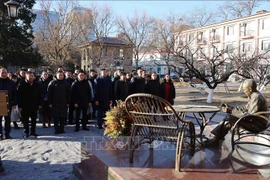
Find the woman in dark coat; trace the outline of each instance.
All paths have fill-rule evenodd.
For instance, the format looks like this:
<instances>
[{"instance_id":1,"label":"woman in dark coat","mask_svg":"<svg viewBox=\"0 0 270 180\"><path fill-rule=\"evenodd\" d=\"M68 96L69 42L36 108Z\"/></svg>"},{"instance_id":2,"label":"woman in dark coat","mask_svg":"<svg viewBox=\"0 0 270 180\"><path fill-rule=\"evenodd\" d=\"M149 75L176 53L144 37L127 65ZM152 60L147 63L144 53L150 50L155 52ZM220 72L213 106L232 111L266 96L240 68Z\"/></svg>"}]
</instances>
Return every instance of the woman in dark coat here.
<instances>
[{"instance_id":1,"label":"woman in dark coat","mask_svg":"<svg viewBox=\"0 0 270 180\"><path fill-rule=\"evenodd\" d=\"M175 94L176 96L175 89L175 88L171 79L170 78L169 74L166 74L164 78L161 83L160 88L161 88L160 91L160 95L163 99L167 100L172 106L174 104Z\"/></svg>"},{"instance_id":2,"label":"woman in dark coat","mask_svg":"<svg viewBox=\"0 0 270 180\"><path fill-rule=\"evenodd\" d=\"M152 73L151 75L151 79L146 82L146 85L145 89L146 93L148 93L153 95L160 96L160 83L157 77L157 74L156 73Z\"/></svg>"},{"instance_id":3,"label":"woman in dark coat","mask_svg":"<svg viewBox=\"0 0 270 180\"><path fill-rule=\"evenodd\" d=\"M54 120L55 134L64 133L64 125L66 120L67 112L67 107L69 106L69 102L70 88L68 84L64 79L64 74L62 71L58 71L56 75L57 79L50 82L48 86L48 102L52 112L52 116ZM59 128L59 124L60 122L60 126Z\"/></svg>"},{"instance_id":4,"label":"woman in dark coat","mask_svg":"<svg viewBox=\"0 0 270 180\"><path fill-rule=\"evenodd\" d=\"M42 107L39 111L41 121L42 119L43 127L46 128L46 122L48 122L48 127L52 126L51 125L51 109L49 108L48 99L48 85L50 81L48 78L48 73L45 71L43 71L41 77L39 81L40 84L40 88L42 96Z\"/></svg>"}]
</instances>

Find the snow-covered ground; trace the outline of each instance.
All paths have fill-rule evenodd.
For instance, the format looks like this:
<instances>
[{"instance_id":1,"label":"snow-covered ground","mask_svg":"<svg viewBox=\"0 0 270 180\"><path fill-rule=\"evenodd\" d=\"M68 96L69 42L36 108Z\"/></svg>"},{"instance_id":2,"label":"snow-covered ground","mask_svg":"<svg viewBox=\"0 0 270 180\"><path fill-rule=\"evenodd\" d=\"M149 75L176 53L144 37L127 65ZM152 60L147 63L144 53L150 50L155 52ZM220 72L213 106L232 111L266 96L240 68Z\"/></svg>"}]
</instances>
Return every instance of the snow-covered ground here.
<instances>
[{"instance_id":1,"label":"snow-covered ground","mask_svg":"<svg viewBox=\"0 0 270 180\"><path fill-rule=\"evenodd\" d=\"M6 171L2 174L0 174L0 180L29 180L33 179L46 180L70 180L77 179L73 172L72 164L79 163L81 159L81 142L84 142L85 137L94 136L102 136L104 131L99 129L92 124L89 125L90 131L84 131L74 132L74 126L70 125L65 127L66 134L54 135L54 127L48 128L43 128L40 123L37 123L36 133L40 136L37 138L32 137L25 139L23 137L23 127L19 122L20 129L16 130L12 128L11 135L14 139L0 141L0 154L4 167Z\"/></svg>"}]
</instances>

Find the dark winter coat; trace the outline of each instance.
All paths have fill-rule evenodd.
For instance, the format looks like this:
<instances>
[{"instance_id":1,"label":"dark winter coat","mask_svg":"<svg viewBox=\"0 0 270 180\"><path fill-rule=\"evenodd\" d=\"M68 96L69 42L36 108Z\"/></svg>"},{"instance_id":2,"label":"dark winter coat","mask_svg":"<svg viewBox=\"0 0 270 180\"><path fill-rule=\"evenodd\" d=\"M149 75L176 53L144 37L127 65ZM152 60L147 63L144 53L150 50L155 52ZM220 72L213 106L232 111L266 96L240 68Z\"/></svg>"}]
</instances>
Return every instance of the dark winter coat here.
<instances>
[{"instance_id":1,"label":"dark winter coat","mask_svg":"<svg viewBox=\"0 0 270 180\"><path fill-rule=\"evenodd\" d=\"M160 83L158 79L154 80L150 79L152 80L148 80L146 84L145 91L145 92L153 95L160 96Z\"/></svg>"},{"instance_id":2,"label":"dark winter coat","mask_svg":"<svg viewBox=\"0 0 270 180\"><path fill-rule=\"evenodd\" d=\"M129 94L129 83L120 79L121 80L117 80L115 83L114 90L115 100L119 100L124 101Z\"/></svg>"},{"instance_id":3,"label":"dark winter coat","mask_svg":"<svg viewBox=\"0 0 270 180\"><path fill-rule=\"evenodd\" d=\"M88 108L89 104L92 100L91 94L91 90L87 80L81 80L83 81L75 80L71 87L71 94L72 104L78 104L78 107L81 108Z\"/></svg>"},{"instance_id":4,"label":"dark winter coat","mask_svg":"<svg viewBox=\"0 0 270 180\"><path fill-rule=\"evenodd\" d=\"M63 118L67 116L67 105L69 104L70 90L69 84L64 80L53 80L49 83L48 88L48 103L52 105L51 111L52 113L52 117L57 118Z\"/></svg>"},{"instance_id":5,"label":"dark winter coat","mask_svg":"<svg viewBox=\"0 0 270 180\"><path fill-rule=\"evenodd\" d=\"M42 107L39 111L39 114L43 115L47 115L49 112L50 111L48 102L48 84L50 83L49 79L43 80L45 79L40 79L39 84L40 84L40 88L42 99ZM46 98L47 100L45 100Z\"/></svg>"},{"instance_id":6,"label":"dark winter coat","mask_svg":"<svg viewBox=\"0 0 270 180\"><path fill-rule=\"evenodd\" d=\"M22 110L22 111L27 112L34 112L38 110L39 106L43 105L42 104L42 97L39 84L38 83L34 81L32 85L26 81L19 85L18 92L18 107L23 109Z\"/></svg>"},{"instance_id":7,"label":"dark winter coat","mask_svg":"<svg viewBox=\"0 0 270 180\"><path fill-rule=\"evenodd\" d=\"M101 110L106 111L110 109L110 101L112 101L112 82L110 78L111 77L98 77L95 81L95 100L99 102L99 105L97 106L97 110Z\"/></svg>"},{"instance_id":8,"label":"dark winter coat","mask_svg":"<svg viewBox=\"0 0 270 180\"><path fill-rule=\"evenodd\" d=\"M145 93L145 79L141 77L135 77L131 79L130 89L130 93L132 94L137 93Z\"/></svg>"},{"instance_id":9,"label":"dark winter coat","mask_svg":"<svg viewBox=\"0 0 270 180\"><path fill-rule=\"evenodd\" d=\"M66 78L65 80L68 84L71 89L71 87L72 85L75 80L71 78Z\"/></svg>"},{"instance_id":10,"label":"dark winter coat","mask_svg":"<svg viewBox=\"0 0 270 180\"><path fill-rule=\"evenodd\" d=\"M168 102L173 105L174 104L174 100L176 95L175 88L171 80L168 82L167 82L164 80L162 80L160 87L160 97L161 97L165 99L166 95L165 85L168 84L170 85L169 99Z\"/></svg>"},{"instance_id":11,"label":"dark winter coat","mask_svg":"<svg viewBox=\"0 0 270 180\"><path fill-rule=\"evenodd\" d=\"M8 91L9 107L10 109L13 105L17 105L17 92L15 83L11 80L7 78L5 79L0 78L0 90L4 90Z\"/></svg>"}]
</instances>

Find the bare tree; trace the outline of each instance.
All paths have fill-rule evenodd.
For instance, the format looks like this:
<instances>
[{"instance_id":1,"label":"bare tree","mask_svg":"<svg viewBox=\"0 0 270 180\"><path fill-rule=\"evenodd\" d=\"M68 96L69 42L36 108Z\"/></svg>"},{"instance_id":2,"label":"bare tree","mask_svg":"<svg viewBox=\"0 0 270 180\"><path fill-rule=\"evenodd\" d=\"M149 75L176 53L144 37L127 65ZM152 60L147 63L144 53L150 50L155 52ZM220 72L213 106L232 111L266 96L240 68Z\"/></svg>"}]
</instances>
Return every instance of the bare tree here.
<instances>
[{"instance_id":1,"label":"bare tree","mask_svg":"<svg viewBox=\"0 0 270 180\"><path fill-rule=\"evenodd\" d=\"M214 12L216 11L210 9L205 5L194 8L190 13L186 14L184 14L181 19L182 19L184 25L185 24L191 26L195 28L205 26L217 22L217 12Z\"/></svg>"},{"instance_id":2,"label":"bare tree","mask_svg":"<svg viewBox=\"0 0 270 180\"><path fill-rule=\"evenodd\" d=\"M218 7L218 13L220 17L221 21L225 21L236 18L239 18L250 15L254 12L254 9L260 5L260 0L237 0L233 1L226 1Z\"/></svg>"},{"instance_id":3,"label":"bare tree","mask_svg":"<svg viewBox=\"0 0 270 180\"><path fill-rule=\"evenodd\" d=\"M68 12L77 5L75 1L61 1L55 2L51 0L40 0L39 4L41 8L41 17L37 19L37 31L35 35L35 43L47 64L50 66L64 65L66 63L72 61L69 54L69 50L71 49L73 42L77 39L78 35L76 34L70 35L70 29L72 25L73 27L74 22L74 18L68 16Z\"/></svg>"},{"instance_id":4,"label":"bare tree","mask_svg":"<svg viewBox=\"0 0 270 180\"><path fill-rule=\"evenodd\" d=\"M105 60L107 59L102 58L104 53L105 50L106 52L107 47L105 42L110 35L115 32L115 18L111 8L106 5L101 6L97 6L97 4L92 4L91 7L87 8L85 12L84 16L82 16L83 20L82 21L82 26L86 27L87 27L87 29L91 31L85 31L84 38L84 42L90 43L87 52L90 62L90 64L95 65L96 68L106 67L108 66L108 62L110 62L110 59ZM94 37L90 38L88 37L90 33ZM89 23L89 19L91 19L91 23Z\"/></svg>"},{"instance_id":5,"label":"bare tree","mask_svg":"<svg viewBox=\"0 0 270 180\"><path fill-rule=\"evenodd\" d=\"M237 73L239 75L245 78L249 78L254 79L257 83L258 81L258 88L261 92L265 86L270 83L270 79L269 75L270 71L270 65L269 54L270 50L268 50L263 52L262 52L258 55L253 54L251 57L244 56L241 60L242 62L242 66Z\"/></svg>"},{"instance_id":6,"label":"bare tree","mask_svg":"<svg viewBox=\"0 0 270 180\"><path fill-rule=\"evenodd\" d=\"M122 18L118 18L117 24L118 26L119 31L123 33L125 38L129 44L131 44L133 48L133 58L135 62L136 66L136 68L138 68L138 64L140 60L144 57L144 53L145 53L152 49L152 46L153 40L151 37L154 22L153 18L149 17L145 12L141 14L139 14L136 10L135 13L133 17L132 18L128 17L127 18L127 19ZM143 56L139 56L139 53L143 54L141 55Z\"/></svg>"},{"instance_id":7,"label":"bare tree","mask_svg":"<svg viewBox=\"0 0 270 180\"><path fill-rule=\"evenodd\" d=\"M167 65L169 72L172 67L176 73L177 71L180 75L179 68L171 65L174 63L174 53L176 48L175 46L176 42L183 31L188 29L191 27L183 24L183 20L182 18L178 18L179 16L172 14L171 14L164 19L155 19L155 20L152 37L154 41L152 45L153 49L154 47L160 55L160 59L164 62L156 61L155 62L156 65L161 66L161 64L165 62L165 63Z\"/></svg>"}]
</instances>

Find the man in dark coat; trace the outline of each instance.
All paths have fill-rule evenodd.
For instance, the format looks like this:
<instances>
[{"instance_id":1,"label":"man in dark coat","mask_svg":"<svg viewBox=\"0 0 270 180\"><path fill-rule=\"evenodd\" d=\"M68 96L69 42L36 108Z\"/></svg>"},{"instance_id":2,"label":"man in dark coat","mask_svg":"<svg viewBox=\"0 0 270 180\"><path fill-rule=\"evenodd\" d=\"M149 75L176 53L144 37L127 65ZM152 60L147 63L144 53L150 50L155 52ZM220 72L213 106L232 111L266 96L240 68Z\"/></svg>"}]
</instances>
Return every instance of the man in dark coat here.
<instances>
[{"instance_id":1,"label":"man in dark coat","mask_svg":"<svg viewBox=\"0 0 270 180\"><path fill-rule=\"evenodd\" d=\"M126 73L122 72L120 75L120 79L115 82L114 90L115 100L117 101L122 100L120 101L125 101L126 98L129 94L129 84L126 80Z\"/></svg>"},{"instance_id":2,"label":"man in dark coat","mask_svg":"<svg viewBox=\"0 0 270 180\"><path fill-rule=\"evenodd\" d=\"M156 73L152 73L151 75L151 79L146 82L146 85L145 89L146 93L148 93L153 95L160 96L160 83L157 77L157 74Z\"/></svg>"},{"instance_id":3,"label":"man in dark coat","mask_svg":"<svg viewBox=\"0 0 270 180\"><path fill-rule=\"evenodd\" d=\"M96 86L95 93L94 98L95 96L95 104L97 108L97 120L99 129L102 129L103 121L104 116L105 118L105 112L109 110L111 105L112 105L112 83L110 77L108 77L108 74L106 70L104 69L102 69L100 73L100 75L95 81Z\"/></svg>"},{"instance_id":4,"label":"man in dark coat","mask_svg":"<svg viewBox=\"0 0 270 180\"><path fill-rule=\"evenodd\" d=\"M42 107L39 111L39 117L43 124L43 127L46 128L46 122L48 122L48 127L52 126L51 125L51 109L49 108L48 99L48 85L50 82L50 80L48 78L48 73L45 71L43 71L41 77L39 81L41 94L42 96Z\"/></svg>"},{"instance_id":5,"label":"man in dark coat","mask_svg":"<svg viewBox=\"0 0 270 180\"><path fill-rule=\"evenodd\" d=\"M42 103L42 99L40 89L40 87L38 83L34 81L35 79L33 72L27 72L26 76L25 83L21 83L18 89L18 106L20 111L21 111L24 127L24 137L29 137L29 116L31 119L31 133L30 135L34 136L38 136L36 133L36 128L37 110L41 108Z\"/></svg>"},{"instance_id":6,"label":"man in dark coat","mask_svg":"<svg viewBox=\"0 0 270 180\"><path fill-rule=\"evenodd\" d=\"M5 137L6 139L10 139L12 138L10 135L11 127L10 114L12 107L13 109L16 107L17 103L16 90L16 86L14 82L7 77L7 71L5 68L1 68L0 71L0 90L5 90L8 92L9 104L9 112L8 116L4 116L5 120ZM2 116L0 116L0 140L3 140L2 120Z\"/></svg>"},{"instance_id":7,"label":"man in dark coat","mask_svg":"<svg viewBox=\"0 0 270 180\"><path fill-rule=\"evenodd\" d=\"M116 72L115 70L113 77L114 75L112 82L112 89L113 93L112 91L113 94L112 99L113 97L112 102L113 100L113 106L116 106L116 101L114 91L115 87L115 83L120 79L121 71L119 68Z\"/></svg>"},{"instance_id":8,"label":"man in dark coat","mask_svg":"<svg viewBox=\"0 0 270 180\"><path fill-rule=\"evenodd\" d=\"M83 117L82 120L82 129L85 130L89 130L87 127L87 110L89 106L91 106L92 97L91 96L91 90L87 80L85 80L85 72L81 71L80 71L78 75L78 80L77 80L72 84L71 89L71 95L72 101L76 110L76 125L75 132L78 132L80 127L79 120L81 112L82 112Z\"/></svg>"},{"instance_id":9,"label":"man in dark coat","mask_svg":"<svg viewBox=\"0 0 270 180\"><path fill-rule=\"evenodd\" d=\"M145 78L143 78L143 71L142 69L138 69L137 71L137 75L136 77L132 77L130 86L130 90L131 94L138 93L145 93Z\"/></svg>"},{"instance_id":10,"label":"man in dark coat","mask_svg":"<svg viewBox=\"0 0 270 180\"><path fill-rule=\"evenodd\" d=\"M97 72L93 69L90 70L89 79L88 79L91 84L93 89L92 90L94 93L95 91L95 80L97 77ZM93 101L91 102L93 110L93 112L91 114L91 118L96 119L96 106L94 100L94 97L92 97L92 99Z\"/></svg>"},{"instance_id":11,"label":"man in dark coat","mask_svg":"<svg viewBox=\"0 0 270 180\"><path fill-rule=\"evenodd\" d=\"M73 115L74 107L74 103L73 105L71 101L70 100L68 115L68 122L69 124L73 124L73 119L74 119ZM69 70L68 69L65 73L65 80L68 84L71 89L72 82L73 83L75 81L72 77L72 72Z\"/></svg>"},{"instance_id":12,"label":"man in dark coat","mask_svg":"<svg viewBox=\"0 0 270 180\"><path fill-rule=\"evenodd\" d=\"M70 88L68 83L64 80L64 74L61 70L56 73L56 80L51 81L48 86L48 99L49 107L51 107L52 111L52 115L54 122L55 134L64 133L64 127L66 119L67 113L67 108L69 105ZM60 127L59 125L60 122Z\"/></svg>"}]
</instances>

